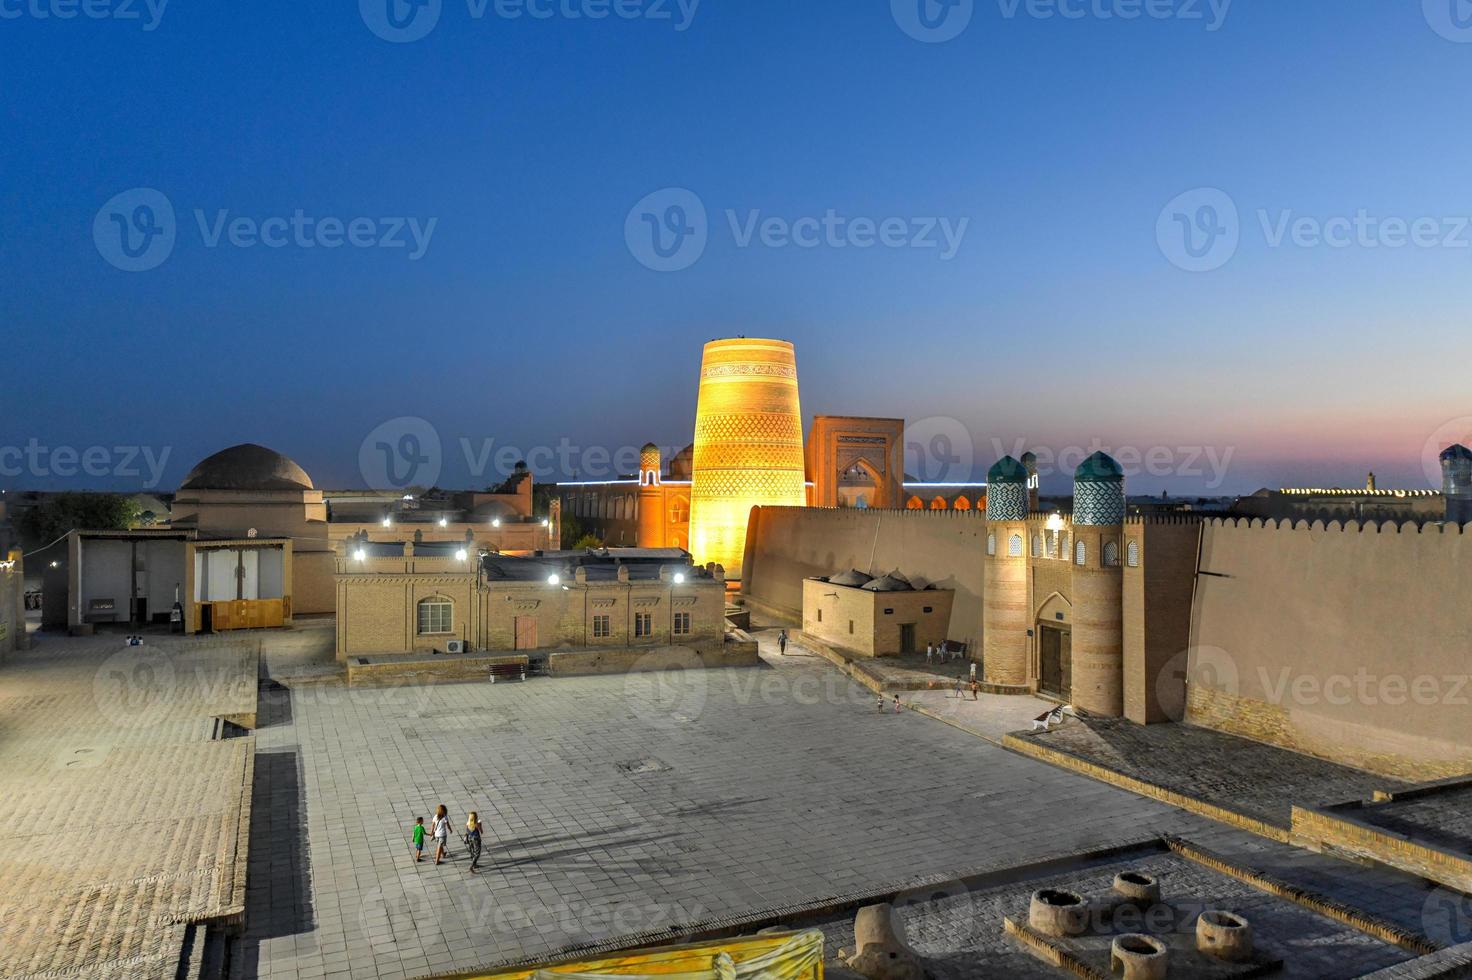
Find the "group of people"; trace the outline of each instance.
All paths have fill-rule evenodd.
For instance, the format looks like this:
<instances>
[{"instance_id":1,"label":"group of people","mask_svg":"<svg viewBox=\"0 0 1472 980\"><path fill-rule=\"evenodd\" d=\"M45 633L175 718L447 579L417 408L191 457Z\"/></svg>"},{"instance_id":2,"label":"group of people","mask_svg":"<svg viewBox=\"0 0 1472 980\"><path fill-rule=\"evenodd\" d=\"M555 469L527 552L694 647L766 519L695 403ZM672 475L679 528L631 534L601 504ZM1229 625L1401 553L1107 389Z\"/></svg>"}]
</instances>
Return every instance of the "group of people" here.
<instances>
[{"instance_id":1,"label":"group of people","mask_svg":"<svg viewBox=\"0 0 1472 980\"><path fill-rule=\"evenodd\" d=\"M961 658L962 654L960 647L953 649L946 643L936 644L928 643L926 649L926 660L928 665L937 662L944 663Z\"/></svg>"},{"instance_id":2,"label":"group of people","mask_svg":"<svg viewBox=\"0 0 1472 980\"><path fill-rule=\"evenodd\" d=\"M434 842L433 864L438 865L449 856L450 821L446 805L439 804L428 830L428 835ZM482 851L483 827L475 810L468 814L466 826L461 838L467 849L471 859L468 873L476 875ZM426 828L422 817L416 817L412 833L412 843L415 863L421 861L426 839Z\"/></svg>"}]
</instances>

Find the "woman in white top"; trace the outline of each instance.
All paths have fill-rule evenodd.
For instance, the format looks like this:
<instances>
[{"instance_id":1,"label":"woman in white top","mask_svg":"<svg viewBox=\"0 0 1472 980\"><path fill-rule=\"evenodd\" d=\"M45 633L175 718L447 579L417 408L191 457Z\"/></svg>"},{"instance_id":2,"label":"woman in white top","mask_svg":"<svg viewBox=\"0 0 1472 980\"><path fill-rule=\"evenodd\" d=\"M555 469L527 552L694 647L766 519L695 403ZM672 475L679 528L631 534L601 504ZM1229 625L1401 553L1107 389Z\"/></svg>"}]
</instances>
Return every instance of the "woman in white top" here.
<instances>
[{"instance_id":1,"label":"woman in white top","mask_svg":"<svg viewBox=\"0 0 1472 980\"><path fill-rule=\"evenodd\" d=\"M446 806L442 804L437 807L431 827L431 834L435 841L436 848L434 858L434 864L438 865L448 854L448 845L450 826Z\"/></svg>"}]
</instances>

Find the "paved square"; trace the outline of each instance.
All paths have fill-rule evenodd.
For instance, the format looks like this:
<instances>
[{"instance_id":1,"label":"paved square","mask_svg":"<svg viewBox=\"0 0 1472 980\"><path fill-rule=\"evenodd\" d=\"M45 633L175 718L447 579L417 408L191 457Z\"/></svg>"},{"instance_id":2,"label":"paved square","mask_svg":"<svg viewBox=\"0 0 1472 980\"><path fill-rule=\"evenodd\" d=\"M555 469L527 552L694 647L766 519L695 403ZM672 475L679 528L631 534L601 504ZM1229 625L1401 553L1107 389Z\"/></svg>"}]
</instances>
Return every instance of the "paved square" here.
<instances>
[{"instance_id":1,"label":"paved square","mask_svg":"<svg viewBox=\"0 0 1472 980\"><path fill-rule=\"evenodd\" d=\"M817 658L772 658L772 666L735 670L391 689L295 688L288 704L262 707L252 841L246 970L268 975L415 975L514 960L637 933L679 930L682 925L854 895L940 875L1012 866L1157 834L1202 828L1203 822L1180 811L1023 758L921 714L876 711L874 696ZM408 840L414 815L429 817L442 801L459 826L474 808L491 828L482 874L472 877L458 840L448 864L412 863Z\"/></svg>"}]
</instances>

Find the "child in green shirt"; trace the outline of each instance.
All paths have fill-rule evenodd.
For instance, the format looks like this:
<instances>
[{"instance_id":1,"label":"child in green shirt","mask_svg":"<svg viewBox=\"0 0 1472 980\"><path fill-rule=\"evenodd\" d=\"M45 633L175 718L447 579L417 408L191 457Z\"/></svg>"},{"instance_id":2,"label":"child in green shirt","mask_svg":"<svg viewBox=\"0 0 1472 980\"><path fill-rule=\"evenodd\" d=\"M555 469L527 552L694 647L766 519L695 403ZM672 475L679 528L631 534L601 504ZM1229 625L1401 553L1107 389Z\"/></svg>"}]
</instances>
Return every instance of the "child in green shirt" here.
<instances>
[{"instance_id":1,"label":"child in green shirt","mask_svg":"<svg viewBox=\"0 0 1472 980\"><path fill-rule=\"evenodd\" d=\"M415 854L415 861L418 862L421 860L425 837L425 830L423 817L416 817L416 822L412 834L412 841Z\"/></svg>"}]
</instances>

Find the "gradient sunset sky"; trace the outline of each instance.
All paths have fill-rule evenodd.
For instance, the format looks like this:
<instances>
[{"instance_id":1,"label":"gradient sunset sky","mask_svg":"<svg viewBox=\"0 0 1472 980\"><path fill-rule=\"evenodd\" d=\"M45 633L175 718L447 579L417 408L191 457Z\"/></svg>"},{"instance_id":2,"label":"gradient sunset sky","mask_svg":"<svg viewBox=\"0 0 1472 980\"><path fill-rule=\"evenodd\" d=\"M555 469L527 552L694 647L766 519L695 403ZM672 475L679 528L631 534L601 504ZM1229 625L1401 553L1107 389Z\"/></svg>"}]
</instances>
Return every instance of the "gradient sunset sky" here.
<instances>
[{"instance_id":1,"label":"gradient sunset sky","mask_svg":"<svg viewBox=\"0 0 1472 980\"><path fill-rule=\"evenodd\" d=\"M549 18L498 16L495 0L446 0L424 38L399 44L375 34L376 1L169 3L157 18L138 0L142 20L36 17L52 0L3 0L0 21L0 264L0 320L8 343L0 447L146 446L169 453L160 489L172 489L199 457L236 442L261 442L294 457L323 488L360 486L359 448L372 430L401 415L427 419L443 441L442 486L481 486L498 478L469 466L461 445L621 447L690 441L701 344L720 335L776 336L796 343L804 412L923 419L922 435L964 433L971 447L956 458L980 476L1002 448L1164 448L1181 461L1172 473L1132 475L1131 492L1249 492L1261 486L1358 485L1372 468L1383 486L1427 487L1426 447L1471 435L1472 135L1456 107L1472 85L1472 25L1463 27L1453 0L1161 1L1168 17L1119 18L1130 0L1069 1L1080 17L1034 16L1058 6L974 0L965 29L948 42L914 34L912 0L711 0L626 0L642 17L570 18L600 0L556 0ZM195 215L263 220L300 211L312 218L437 221L426 249L209 246ZM952 259L933 248L741 245L731 222L823 216L969 223ZM176 245L156 269L129 273L110 263L93 232L100 209L133 188L157 189L177 212ZM625 232L637 202L670 187L690 190L707 211L708 245L679 272L648 269ZM1160 230L1198 219L1199 189L1219 190L1236 210L1237 249L1211 271L1189 272ZM0 487L137 486L138 479L35 472L24 466ZM1312 243L1312 228L1361 214L1382 230L1341 247ZM1393 247L1395 219L1429 229L1422 243ZM1274 230L1299 217L1313 219L1299 242Z\"/></svg>"}]
</instances>

